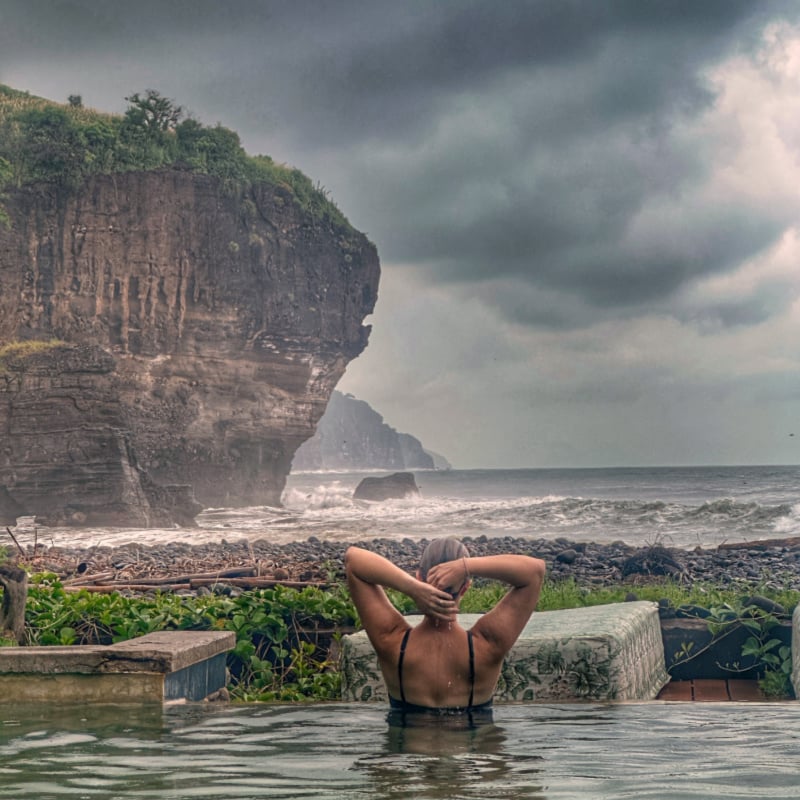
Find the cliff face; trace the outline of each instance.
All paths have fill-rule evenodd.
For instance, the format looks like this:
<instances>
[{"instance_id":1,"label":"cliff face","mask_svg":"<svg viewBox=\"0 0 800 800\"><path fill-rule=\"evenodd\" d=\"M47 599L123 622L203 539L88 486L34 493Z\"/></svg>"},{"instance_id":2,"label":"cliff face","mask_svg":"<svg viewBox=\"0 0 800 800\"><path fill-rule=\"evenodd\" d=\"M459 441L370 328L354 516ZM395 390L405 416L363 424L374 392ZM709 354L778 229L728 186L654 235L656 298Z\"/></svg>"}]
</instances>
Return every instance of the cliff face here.
<instances>
[{"instance_id":1,"label":"cliff face","mask_svg":"<svg viewBox=\"0 0 800 800\"><path fill-rule=\"evenodd\" d=\"M216 178L175 170L92 177L78 192L65 197L48 188L21 190L5 201L12 226L0 229L0 484L29 511L64 521L162 525L177 494L169 485L188 485L202 506L278 504L295 449L312 434L347 363L365 348L370 328L361 324L374 307L379 276L377 252L362 234L321 222L299 207L288 190L265 184L231 195ZM58 340L31 352L18 345L3 356L3 343Z\"/></svg>"},{"instance_id":2,"label":"cliff face","mask_svg":"<svg viewBox=\"0 0 800 800\"><path fill-rule=\"evenodd\" d=\"M384 422L383 417L365 402L335 391L313 437L303 444L296 453L292 466L295 471L310 470L388 469L392 470L431 469L435 466L433 457L425 451L419 440L409 434L399 433Z\"/></svg>"}]
</instances>

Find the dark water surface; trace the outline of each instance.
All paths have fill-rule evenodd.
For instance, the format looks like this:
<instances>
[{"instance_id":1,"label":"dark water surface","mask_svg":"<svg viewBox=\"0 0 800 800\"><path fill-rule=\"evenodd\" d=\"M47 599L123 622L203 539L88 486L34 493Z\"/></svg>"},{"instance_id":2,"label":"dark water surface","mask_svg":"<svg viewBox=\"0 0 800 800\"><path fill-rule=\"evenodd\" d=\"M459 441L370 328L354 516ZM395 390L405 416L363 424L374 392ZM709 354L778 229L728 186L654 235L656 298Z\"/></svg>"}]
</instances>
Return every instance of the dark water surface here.
<instances>
[{"instance_id":1,"label":"dark water surface","mask_svg":"<svg viewBox=\"0 0 800 800\"><path fill-rule=\"evenodd\" d=\"M644 703L605 705L503 705L496 707L493 720L469 727L451 719L404 727L389 725L385 708L377 705L243 706L186 705L152 709L112 707L45 709L0 706L0 797L10 800L189 800L277 798L508 798L677 799L797 798L800 784L800 703Z\"/></svg>"}]
</instances>

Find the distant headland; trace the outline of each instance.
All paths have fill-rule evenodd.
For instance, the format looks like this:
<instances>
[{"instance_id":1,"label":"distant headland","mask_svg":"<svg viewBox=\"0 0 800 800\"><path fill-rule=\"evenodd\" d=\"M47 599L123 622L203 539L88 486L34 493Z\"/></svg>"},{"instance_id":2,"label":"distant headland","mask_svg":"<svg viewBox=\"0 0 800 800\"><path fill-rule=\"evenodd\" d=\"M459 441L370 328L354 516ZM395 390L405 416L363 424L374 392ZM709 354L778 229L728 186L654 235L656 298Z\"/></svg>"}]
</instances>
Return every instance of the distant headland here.
<instances>
[{"instance_id":1,"label":"distant headland","mask_svg":"<svg viewBox=\"0 0 800 800\"><path fill-rule=\"evenodd\" d=\"M381 415L367 403L349 394L334 391L313 437L300 446L295 455L292 466L294 471L327 470L388 470L451 469L446 458L423 447L422 443L411 434L399 432L386 423Z\"/></svg>"}]
</instances>

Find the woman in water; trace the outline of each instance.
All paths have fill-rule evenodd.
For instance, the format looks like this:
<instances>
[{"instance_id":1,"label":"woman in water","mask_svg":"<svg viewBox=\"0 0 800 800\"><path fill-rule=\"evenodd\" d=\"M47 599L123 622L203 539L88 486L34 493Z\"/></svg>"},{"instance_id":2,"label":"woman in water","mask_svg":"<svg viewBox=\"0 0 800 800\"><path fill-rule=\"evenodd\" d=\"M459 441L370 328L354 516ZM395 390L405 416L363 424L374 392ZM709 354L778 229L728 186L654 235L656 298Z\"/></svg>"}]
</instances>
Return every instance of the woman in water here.
<instances>
[{"instance_id":1,"label":"woman in water","mask_svg":"<svg viewBox=\"0 0 800 800\"><path fill-rule=\"evenodd\" d=\"M357 547L349 547L345 557L348 585L362 623L377 654L393 709L405 711L473 711L490 707L503 659L525 626L538 601L545 572L543 560L521 555L470 556L466 547L455 538L440 538L430 543L423 553L417 575L413 577L380 555ZM509 584L511 588L492 610L482 616L468 632L456 620L460 601L473 576L494 579ZM414 629L388 599L383 587L399 591L413 599L424 618Z\"/></svg>"}]
</instances>

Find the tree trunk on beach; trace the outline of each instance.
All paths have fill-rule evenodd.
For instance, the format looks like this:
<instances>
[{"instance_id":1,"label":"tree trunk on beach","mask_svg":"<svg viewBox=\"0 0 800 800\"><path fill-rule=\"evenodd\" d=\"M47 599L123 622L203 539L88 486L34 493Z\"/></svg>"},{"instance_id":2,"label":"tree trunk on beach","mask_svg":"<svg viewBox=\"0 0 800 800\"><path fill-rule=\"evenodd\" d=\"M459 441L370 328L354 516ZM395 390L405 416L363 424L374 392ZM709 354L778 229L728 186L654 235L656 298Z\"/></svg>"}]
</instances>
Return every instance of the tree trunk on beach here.
<instances>
[{"instance_id":1,"label":"tree trunk on beach","mask_svg":"<svg viewBox=\"0 0 800 800\"><path fill-rule=\"evenodd\" d=\"M0 582L3 588L2 608L0 606L0 637L13 639L19 644L24 644L25 609L28 589L27 574L23 569L11 566L0 566Z\"/></svg>"}]
</instances>

